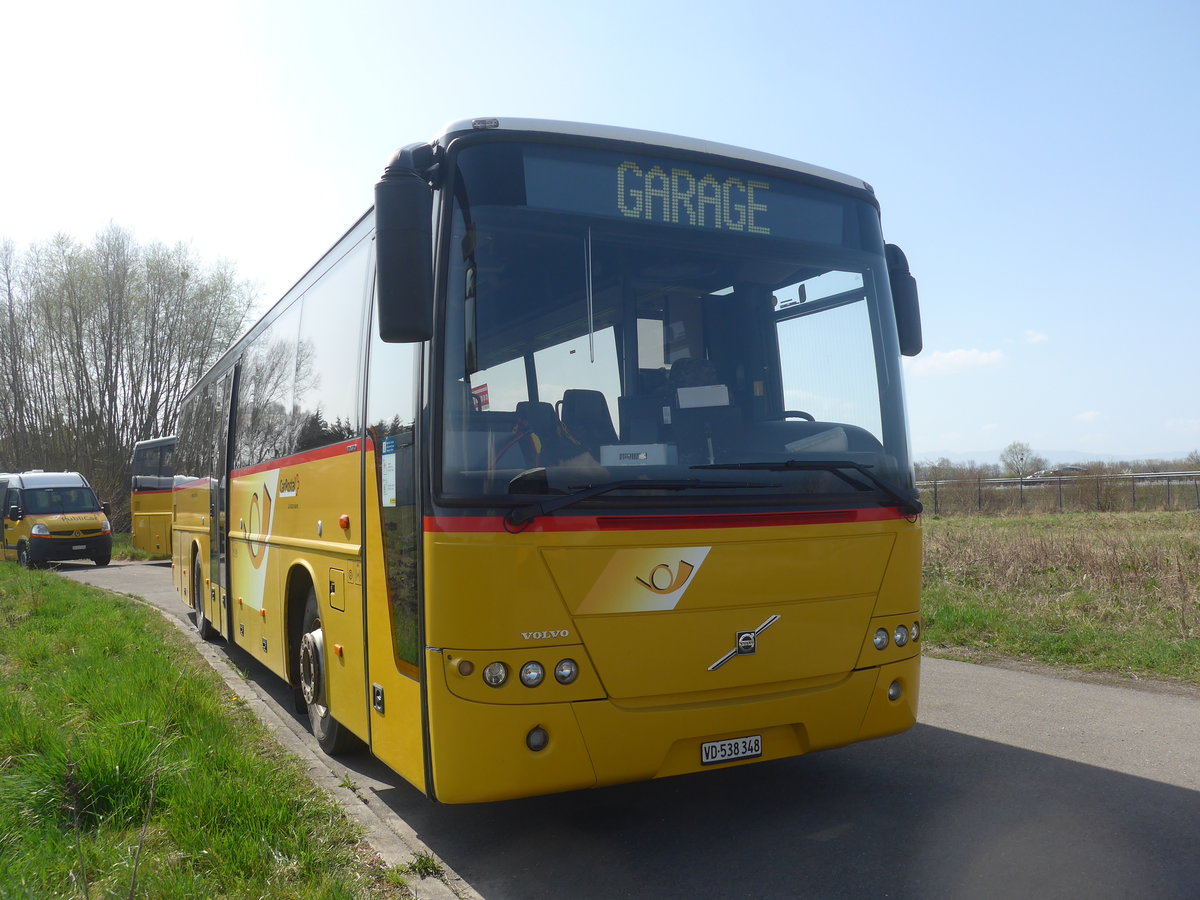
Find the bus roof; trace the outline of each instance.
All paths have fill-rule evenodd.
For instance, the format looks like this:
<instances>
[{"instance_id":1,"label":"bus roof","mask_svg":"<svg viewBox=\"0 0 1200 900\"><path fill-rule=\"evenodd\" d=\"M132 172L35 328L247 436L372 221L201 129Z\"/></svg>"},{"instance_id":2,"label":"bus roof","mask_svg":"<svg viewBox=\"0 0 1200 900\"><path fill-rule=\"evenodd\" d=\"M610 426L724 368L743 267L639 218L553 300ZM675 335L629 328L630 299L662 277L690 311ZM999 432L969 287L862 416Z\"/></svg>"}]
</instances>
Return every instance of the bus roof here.
<instances>
[{"instance_id":1,"label":"bus roof","mask_svg":"<svg viewBox=\"0 0 1200 900\"><path fill-rule=\"evenodd\" d=\"M873 193L871 186L863 180L832 170L788 158L730 145L671 134L628 128L564 121L505 117L501 118L480 118L460 120L446 125L436 141L446 147L455 136L482 131L501 131L560 135L635 143L720 156L773 167L828 180Z\"/></svg>"}]
</instances>

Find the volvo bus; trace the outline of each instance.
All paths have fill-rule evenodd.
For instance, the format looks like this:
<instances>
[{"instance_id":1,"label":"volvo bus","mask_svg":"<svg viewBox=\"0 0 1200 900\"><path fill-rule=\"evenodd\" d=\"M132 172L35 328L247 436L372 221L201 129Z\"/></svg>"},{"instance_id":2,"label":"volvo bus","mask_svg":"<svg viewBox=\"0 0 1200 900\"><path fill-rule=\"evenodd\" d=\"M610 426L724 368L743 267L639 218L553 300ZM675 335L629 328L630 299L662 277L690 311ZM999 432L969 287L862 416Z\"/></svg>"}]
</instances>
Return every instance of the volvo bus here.
<instances>
[{"instance_id":1,"label":"volvo bus","mask_svg":"<svg viewBox=\"0 0 1200 900\"><path fill-rule=\"evenodd\" d=\"M914 724L919 688L921 519L910 459L900 360L922 347L916 288L902 251L883 240L875 192L862 180L772 155L670 135L542 120L472 119L396 153L375 189L375 204L190 391L181 413L173 506L173 578L202 635L234 641L289 683L321 747L331 753L362 745L431 798L446 803L489 801L754 764L901 732Z\"/></svg>"},{"instance_id":2,"label":"volvo bus","mask_svg":"<svg viewBox=\"0 0 1200 900\"><path fill-rule=\"evenodd\" d=\"M157 557L171 556L172 489L173 485L175 436L169 436L135 442L131 460L131 489L130 493L131 543L133 547Z\"/></svg>"}]
</instances>

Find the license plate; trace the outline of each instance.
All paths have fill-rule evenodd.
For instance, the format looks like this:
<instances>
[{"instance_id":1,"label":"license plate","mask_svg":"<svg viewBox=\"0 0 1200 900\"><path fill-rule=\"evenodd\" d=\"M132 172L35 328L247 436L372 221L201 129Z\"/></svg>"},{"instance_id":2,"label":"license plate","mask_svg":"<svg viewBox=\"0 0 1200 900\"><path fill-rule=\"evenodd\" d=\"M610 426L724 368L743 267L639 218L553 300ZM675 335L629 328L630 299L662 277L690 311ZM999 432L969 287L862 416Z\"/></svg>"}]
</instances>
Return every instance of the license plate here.
<instances>
[{"instance_id":1,"label":"license plate","mask_svg":"<svg viewBox=\"0 0 1200 900\"><path fill-rule=\"evenodd\" d=\"M701 743L701 765L710 765L760 757L762 753L762 741L761 734L718 741Z\"/></svg>"},{"instance_id":2,"label":"license plate","mask_svg":"<svg viewBox=\"0 0 1200 900\"><path fill-rule=\"evenodd\" d=\"M87 544L79 544L77 545L73 545L72 548L73 550L78 551L87 550Z\"/></svg>"}]
</instances>

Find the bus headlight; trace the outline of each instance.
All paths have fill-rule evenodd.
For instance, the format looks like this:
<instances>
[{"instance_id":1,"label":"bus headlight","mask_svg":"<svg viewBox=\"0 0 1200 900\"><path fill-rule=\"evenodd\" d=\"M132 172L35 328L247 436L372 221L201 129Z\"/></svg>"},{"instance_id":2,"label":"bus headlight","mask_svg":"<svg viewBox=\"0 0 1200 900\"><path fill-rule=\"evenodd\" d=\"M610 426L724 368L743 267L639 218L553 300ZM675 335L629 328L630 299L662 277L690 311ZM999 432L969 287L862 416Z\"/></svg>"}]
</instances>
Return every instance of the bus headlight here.
<instances>
[{"instance_id":1,"label":"bus headlight","mask_svg":"<svg viewBox=\"0 0 1200 900\"><path fill-rule=\"evenodd\" d=\"M921 632L921 627L919 622L914 622L911 628L911 639L914 643L919 640Z\"/></svg>"},{"instance_id":2,"label":"bus headlight","mask_svg":"<svg viewBox=\"0 0 1200 900\"><path fill-rule=\"evenodd\" d=\"M889 642L889 634L887 630L883 628L879 628L875 633L873 639L873 645L878 650L882 650L886 648Z\"/></svg>"},{"instance_id":3,"label":"bus headlight","mask_svg":"<svg viewBox=\"0 0 1200 900\"><path fill-rule=\"evenodd\" d=\"M894 635L894 640L897 647L903 647L908 643L909 637L909 633L908 628L902 624L896 627Z\"/></svg>"},{"instance_id":4,"label":"bus headlight","mask_svg":"<svg viewBox=\"0 0 1200 900\"><path fill-rule=\"evenodd\" d=\"M520 681L527 687L536 687L544 680L544 669L542 665L535 661L531 661L524 664L521 668L519 674Z\"/></svg>"},{"instance_id":5,"label":"bus headlight","mask_svg":"<svg viewBox=\"0 0 1200 900\"><path fill-rule=\"evenodd\" d=\"M508 668L504 663L496 661L489 664L483 669L482 676L485 683L492 687L500 687L506 682L508 675Z\"/></svg>"},{"instance_id":6,"label":"bus headlight","mask_svg":"<svg viewBox=\"0 0 1200 900\"><path fill-rule=\"evenodd\" d=\"M556 666L554 673L557 682L563 685L568 685L572 683L576 680L579 671L577 663L572 659L562 659Z\"/></svg>"}]
</instances>

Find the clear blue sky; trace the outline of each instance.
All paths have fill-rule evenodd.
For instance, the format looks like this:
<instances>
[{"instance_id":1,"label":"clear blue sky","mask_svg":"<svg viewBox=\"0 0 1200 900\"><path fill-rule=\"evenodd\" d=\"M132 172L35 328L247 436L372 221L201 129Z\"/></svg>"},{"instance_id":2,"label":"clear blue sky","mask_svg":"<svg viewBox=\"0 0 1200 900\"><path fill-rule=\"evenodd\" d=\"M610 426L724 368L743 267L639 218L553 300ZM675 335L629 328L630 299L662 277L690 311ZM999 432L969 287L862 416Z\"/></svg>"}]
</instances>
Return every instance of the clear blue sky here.
<instances>
[{"instance_id":1,"label":"clear blue sky","mask_svg":"<svg viewBox=\"0 0 1200 900\"><path fill-rule=\"evenodd\" d=\"M187 6L161 0L6 4L0 50L4 127L0 137L0 233L23 249L61 230L85 242L110 221L131 229L139 241L189 242L204 259L230 258L268 301L280 295L371 203L373 184L396 146L433 137L448 121L480 115L512 115L588 121L677 133L751 147L847 172L873 183L883 206L886 236L906 249L921 288L926 350L906 370L915 455L969 454L983 461L1017 439L1045 455L1142 457L1200 448L1200 351L1195 274L1200 254L1200 2L1144 2L726 2L483 3L338 2L222 0Z\"/></svg>"}]
</instances>

